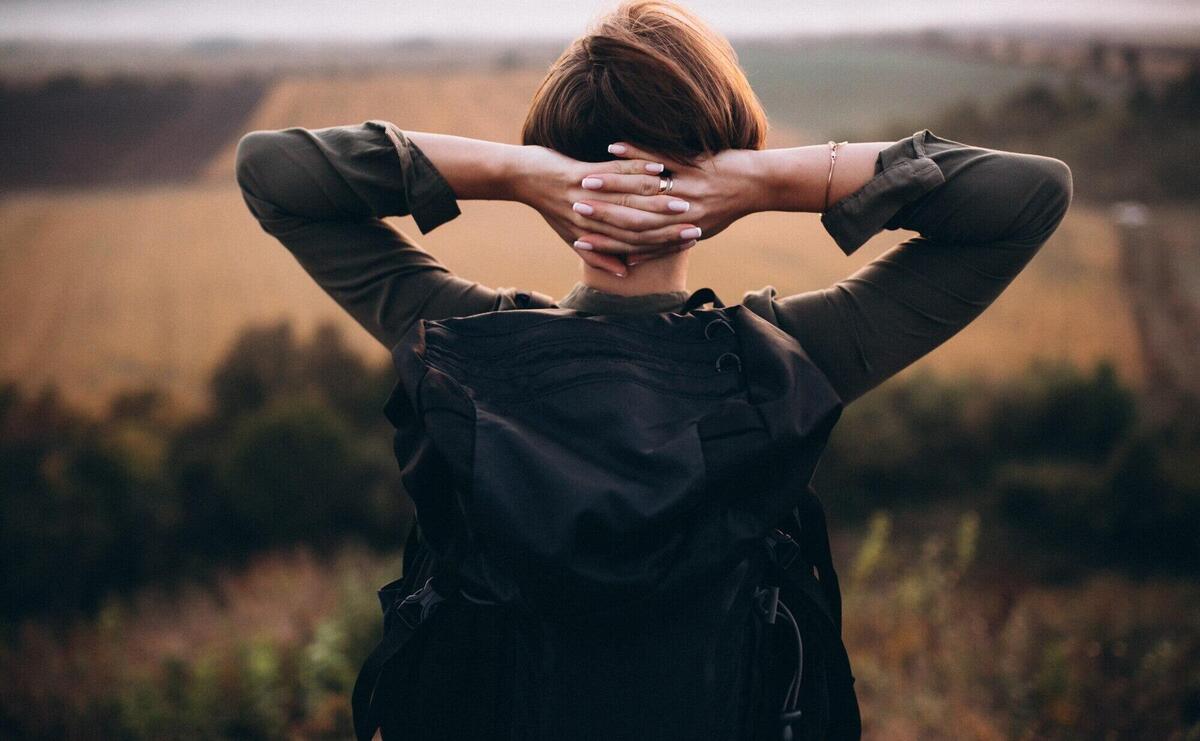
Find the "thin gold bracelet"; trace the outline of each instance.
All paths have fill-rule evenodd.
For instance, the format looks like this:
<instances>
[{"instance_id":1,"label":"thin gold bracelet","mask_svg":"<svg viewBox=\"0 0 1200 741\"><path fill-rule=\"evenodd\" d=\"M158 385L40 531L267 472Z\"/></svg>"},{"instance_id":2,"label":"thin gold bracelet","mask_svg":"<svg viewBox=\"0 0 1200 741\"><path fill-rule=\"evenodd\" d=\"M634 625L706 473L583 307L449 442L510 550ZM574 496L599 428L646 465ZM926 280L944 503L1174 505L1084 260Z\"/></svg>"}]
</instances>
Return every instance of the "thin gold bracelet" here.
<instances>
[{"instance_id":1,"label":"thin gold bracelet","mask_svg":"<svg viewBox=\"0 0 1200 741\"><path fill-rule=\"evenodd\" d=\"M848 143L847 141L837 142L831 140L827 143L830 148L830 164L825 193L822 214L829 209L829 198L831 190L832 179L837 156L837 148Z\"/></svg>"}]
</instances>

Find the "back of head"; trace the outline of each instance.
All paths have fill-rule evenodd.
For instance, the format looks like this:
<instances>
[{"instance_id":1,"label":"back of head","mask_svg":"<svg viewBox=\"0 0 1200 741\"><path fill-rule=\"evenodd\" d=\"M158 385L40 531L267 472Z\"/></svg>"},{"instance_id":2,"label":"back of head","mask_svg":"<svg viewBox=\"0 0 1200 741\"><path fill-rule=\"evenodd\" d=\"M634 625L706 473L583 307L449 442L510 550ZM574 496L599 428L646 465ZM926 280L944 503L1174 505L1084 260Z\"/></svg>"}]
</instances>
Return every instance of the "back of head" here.
<instances>
[{"instance_id":1,"label":"back of head","mask_svg":"<svg viewBox=\"0 0 1200 741\"><path fill-rule=\"evenodd\" d=\"M606 148L615 141L626 141L653 152L692 164L698 156L731 148L760 149L765 145L767 118L728 41L687 9L669 0L634 0L597 19L588 33L575 40L556 61L534 95L522 132L523 143L548 147L581 161L600 161L612 159Z\"/></svg>"}]
</instances>

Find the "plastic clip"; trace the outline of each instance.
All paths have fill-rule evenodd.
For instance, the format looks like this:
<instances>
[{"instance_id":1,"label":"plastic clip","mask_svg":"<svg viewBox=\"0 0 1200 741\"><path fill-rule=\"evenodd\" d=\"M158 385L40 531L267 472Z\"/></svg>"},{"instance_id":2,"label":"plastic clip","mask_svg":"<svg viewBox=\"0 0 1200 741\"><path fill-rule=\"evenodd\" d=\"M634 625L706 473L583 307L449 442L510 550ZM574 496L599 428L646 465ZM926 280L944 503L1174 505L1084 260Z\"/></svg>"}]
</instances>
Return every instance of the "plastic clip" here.
<instances>
[{"instance_id":1,"label":"plastic clip","mask_svg":"<svg viewBox=\"0 0 1200 741\"><path fill-rule=\"evenodd\" d=\"M740 358L737 354L730 352L726 352L719 356L715 364L717 372L722 373L726 371L726 358L730 359L736 364L738 372L742 370L742 364Z\"/></svg>"},{"instance_id":2,"label":"plastic clip","mask_svg":"<svg viewBox=\"0 0 1200 741\"><path fill-rule=\"evenodd\" d=\"M713 339L712 328L716 325L723 326L731 335L735 334L735 331L730 323L725 318L718 317L706 323L704 330L705 338L710 340Z\"/></svg>"},{"instance_id":3,"label":"plastic clip","mask_svg":"<svg viewBox=\"0 0 1200 741\"><path fill-rule=\"evenodd\" d=\"M778 615L779 599L779 594L780 590L778 586L760 589L756 593L759 603L759 608L763 612L765 620L767 624L775 624Z\"/></svg>"}]
</instances>

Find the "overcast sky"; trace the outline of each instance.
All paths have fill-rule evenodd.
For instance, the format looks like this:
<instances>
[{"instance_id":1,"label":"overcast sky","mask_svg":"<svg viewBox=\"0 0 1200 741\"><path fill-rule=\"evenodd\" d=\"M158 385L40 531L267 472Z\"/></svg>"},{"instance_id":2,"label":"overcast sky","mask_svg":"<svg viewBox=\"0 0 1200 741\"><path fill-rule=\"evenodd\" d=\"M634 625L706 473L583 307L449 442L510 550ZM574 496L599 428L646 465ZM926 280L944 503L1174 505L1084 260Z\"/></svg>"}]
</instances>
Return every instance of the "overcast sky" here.
<instances>
[{"instance_id":1,"label":"overcast sky","mask_svg":"<svg viewBox=\"0 0 1200 741\"><path fill-rule=\"evenodd\" d=\"M406 36L567 37L581 32L593 14L616 3L587 0L309 0L0 0L0 36L88 39L135 38L181 39L217 36L256 38L389 38ZM861 31L986 23L1087 24L1120 28L1127 25L1200 26L1200 0L924 0L917 2L890 0L694 0L688 4L728 35L751 35L813 31Z\"/></svg>"}]
</instances>

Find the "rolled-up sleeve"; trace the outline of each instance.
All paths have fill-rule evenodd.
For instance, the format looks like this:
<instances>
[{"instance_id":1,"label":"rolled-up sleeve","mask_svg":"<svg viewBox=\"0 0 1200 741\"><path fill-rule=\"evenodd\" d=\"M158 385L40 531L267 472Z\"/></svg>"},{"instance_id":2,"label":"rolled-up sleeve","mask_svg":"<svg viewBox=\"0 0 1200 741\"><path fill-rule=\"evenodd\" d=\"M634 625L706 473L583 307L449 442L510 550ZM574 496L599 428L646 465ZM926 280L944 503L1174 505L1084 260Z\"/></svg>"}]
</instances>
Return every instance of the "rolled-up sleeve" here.
<instances>
[{"instance_id":1,"label":"rolled-up sleeve","mask_svg":"<svg viewBox=\"0 0 1200 741\"><path fill-rule=\"evenodd\" d=\"M399 171L404 177L402 191L406 197L402 207L406 212L393 215L403 215L410 212L422 234L428 233L438 226L460 215L456 197L450 185L422 151L405 136L403 132L390 122L378 120L371 120L364 123L364 127L384 131L400 163Z\"/></svg>"},{"instance_id":2,"label":"rolled-up sleeve","mask_svg":"<svg viewBox=\"0 0 1200 741\"><path fill-rule=\"evenodd\" d=\"M826 288L780 298L772 286L745 295L744 304L797 338L847 402L862 395L946 341L986 309L1014 279L1059 226L1072 200L1073 185L1070 167L1056 158L973 146L939 137L925 128L880 151L873 179L823 213L822 223L839 248L849 255L882 229L907 229L920 235L897 244L848 277Z\"/></svg>"},{"instance_id":3,"label":"rolled-up sleeve","mask_svg":"<svg viewBox=\"0 0 1200 741\"><path fill-rule=\"evenodd\" d=\"M376 339L390 350L416 320L466 315L491 310L525 297L534 305L553 303L548 296L511 289L497 290L460 277L402 233L382 220L386 217L411 215L424 234L460 214L452 187L422 151L393 123L371 119L360 124L312 129L299 127L248 132L237 142L236 176L244 201L262 229L286 247L315 282Z\"/></svg>"},{"instance_id":4,"label":"rolled-up sleeve","mask_svg":"<svg viewBox=\"0 0 1200 741\"><path fill-rule=\"evenodd\" d=\"M939 164L927 154L926 143L932 139L943 142L926 129L900 140L881 151L876 159L875 176L857 191L843 198L822 214L821 221L826 230L846 255L851 255L875 234L886 228L898 228L893 224L889 225L899 211L945 181L945 177Z\"/></svg>"}]
</instances>

